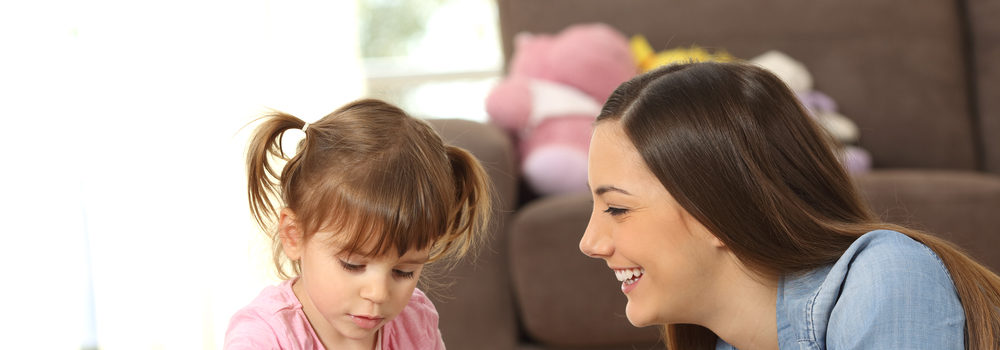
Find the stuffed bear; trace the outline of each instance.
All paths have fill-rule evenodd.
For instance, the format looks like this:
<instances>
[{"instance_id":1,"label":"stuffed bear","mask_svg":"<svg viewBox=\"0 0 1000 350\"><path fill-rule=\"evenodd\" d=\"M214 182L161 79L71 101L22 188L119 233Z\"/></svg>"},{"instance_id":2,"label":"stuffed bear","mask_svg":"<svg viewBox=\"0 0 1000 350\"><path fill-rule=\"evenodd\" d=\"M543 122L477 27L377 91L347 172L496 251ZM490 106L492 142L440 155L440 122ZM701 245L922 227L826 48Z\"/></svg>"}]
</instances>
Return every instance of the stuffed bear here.
<instances>
[{"instance_id":1,"label":"stuffed bear","mask_svg":"<svg viewBox=\"0 0 1000 350\"><path fill-rule=\"evenodd\" d=\"M754 63L769 70L782 79L797 96L799 100L821 127L843 146L836 152L838 157L847 171L852 174L860 174L870 171L872 162L870 154L865 150L854 145L858 140L858 128L851 120L837 112L836 104L833 99L821 92L813 89L813 79L811 75L803 64L778 51L770 51L749 60Z\"/></svg>"},{"instance_id":2,"label":"stuffed bear","mask_svg":"<svg viewBox=\"0 0 1000 350\"><path fill-rule=\"evenodd\" d=\"M821 92L813 89L813 78L804 65L781 52L772 50L750 60L750 62L769 70L781 79L796 95L798 99L820 126L843 146L837 150L837 156L850 174L859 174L869 171L871 167L871 156L867 151L854 145L858 140L858 128L851 120L838 113L834 100ZM696 46L689 48L678 48L654 53L647 40L642 35L635 35L631 40L631 48L642 73L664 65L675 63L709 61L732 61L737 60L722 49L712 52Z\"/></svg>"},{"instance_id":3,"label":"stuffed bear","mask_svg":"<svg viewBox=\"0 0 1000 350\"><path fill-rule=\"evenodd\" d=\"M486 99L486 109L490 122L509 132L519 146L521 175L536 194L547 195L586 190L587 156L593 123L603 104L617 86L634 76L637 72L627 38L613 27L599 23L571 25L555 35L520 33L516 37L507 76L492 89Z\"/></svg>"}]
</instances>

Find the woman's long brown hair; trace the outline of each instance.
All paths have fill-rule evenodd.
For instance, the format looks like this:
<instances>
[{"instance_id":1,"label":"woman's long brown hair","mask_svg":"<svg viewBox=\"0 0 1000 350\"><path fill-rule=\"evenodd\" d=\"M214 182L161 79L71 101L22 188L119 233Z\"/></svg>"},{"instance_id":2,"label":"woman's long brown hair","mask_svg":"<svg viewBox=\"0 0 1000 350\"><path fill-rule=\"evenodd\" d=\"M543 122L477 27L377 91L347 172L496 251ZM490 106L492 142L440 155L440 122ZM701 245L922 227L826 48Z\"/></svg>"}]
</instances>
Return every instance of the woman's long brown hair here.
<instances>
[{"instance_id":1,"label":"woman's long brown hair","mask_svg":"<svg viewBox=\"0 0 1000 350\"><path fill-rule=\"evenodd\" d=\"M859 195L855 185L832 152L835 142L814 123L786 85L766 70L745 63L709 63L675 64L643 74L621 85L606 102L597 122L618 121L651 171L684 208L729 247L742 263L758 273L777 276L804 271L835 262L859 236L877 229L896 230L929 247L940 257L952 277L965 312L967 349L997 349L1000 344L1000 277L965 254L953 244L930 234L882 222L871 211ZM664 334L669 349L714 349L717 337L709 329L696 325L667 325Z\"/></svg>"},{"instance_id":2,"label":"woman's long brown hair","mask_svg":"<svg viewBox=\"0 0 1000 350\"><path fill-rule=\"evenodd\" d=\"M400 256L410 249L431 248L430 262L453 256L462 256L481 240L491 214L492 189L486 173L474 156L463 149L445 144L437 133L424 121L411 117L399 108L378 100L366 99L349 103L307 127L294 155L290 155L281 149L283 134L290 129L302 129L306 124L301 119L279 111L266 115L253 134L247 150L248 197L252 213L259 226L271 236L274 264L280 277L289 278L281 241L275 228L279 210L286 207L292 210L307 240L319 230L328 228L346 236L344 251L371 256L382 255L394 249ZM297 262L291 262L292 273L297 276L300 272ZM375 247L363 252L358 250L370 245Z\"/></svg>"}]
</instances>

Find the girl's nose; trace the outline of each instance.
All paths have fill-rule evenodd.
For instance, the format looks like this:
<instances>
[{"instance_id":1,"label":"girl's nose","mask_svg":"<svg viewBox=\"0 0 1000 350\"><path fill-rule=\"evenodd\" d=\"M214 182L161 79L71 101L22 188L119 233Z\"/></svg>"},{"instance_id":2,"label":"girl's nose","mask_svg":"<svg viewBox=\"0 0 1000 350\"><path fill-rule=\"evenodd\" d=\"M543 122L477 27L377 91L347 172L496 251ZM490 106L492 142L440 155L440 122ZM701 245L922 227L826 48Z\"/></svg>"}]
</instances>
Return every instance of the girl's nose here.
<instances>
[{"instance_id":1,"label":"girl's nose","mask_svg":"<svg viewBox=\"0 0 1000 350\"><path fill-rule=\"evenodd\" d=\"M361 297L372 302L377 304L382 303L388 299L388 282L383 278L372 278L371 280L366 282L361 291Z\"/></svg>"},{"instance_id":2,"label":"girl's nose","mask_svg":"<svg viewBox=\"0 0 1000 350\"><path fill-rule=\"evenodd\" d=\"M606 258L611 256L614 251L614 246L610 236L601 229L591 220L588 224L583 236L580 241L579 246L580 250L586 255L593 258Z\"/></svg>"}]
</instances>

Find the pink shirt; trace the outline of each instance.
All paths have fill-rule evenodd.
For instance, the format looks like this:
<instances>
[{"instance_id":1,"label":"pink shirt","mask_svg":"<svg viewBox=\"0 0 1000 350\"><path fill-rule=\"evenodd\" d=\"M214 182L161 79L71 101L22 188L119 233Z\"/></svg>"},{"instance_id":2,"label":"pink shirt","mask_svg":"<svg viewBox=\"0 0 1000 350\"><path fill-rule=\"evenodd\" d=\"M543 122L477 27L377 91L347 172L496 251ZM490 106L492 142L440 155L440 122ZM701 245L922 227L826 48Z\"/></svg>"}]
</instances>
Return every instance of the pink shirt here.
<instances>
[{"instance_id":1,"label":"pink shirt","mask_svg":"<svg viewBox=\"0 0 1000 350\"><path fill-rule=\"evenodd\" d=\"M309 323L301 305L290 287L294 279L290 279L276 286L267 287L248 305L237 312L231 319L226 333L224 349L273 349L296 350L326 350ZM446 349L438 327L438 314L433 304L419 289L415 289L406 307L397 317L385 324L381 330L377 343L382 350L428 349Z\"/></svg>"}]
</instances>

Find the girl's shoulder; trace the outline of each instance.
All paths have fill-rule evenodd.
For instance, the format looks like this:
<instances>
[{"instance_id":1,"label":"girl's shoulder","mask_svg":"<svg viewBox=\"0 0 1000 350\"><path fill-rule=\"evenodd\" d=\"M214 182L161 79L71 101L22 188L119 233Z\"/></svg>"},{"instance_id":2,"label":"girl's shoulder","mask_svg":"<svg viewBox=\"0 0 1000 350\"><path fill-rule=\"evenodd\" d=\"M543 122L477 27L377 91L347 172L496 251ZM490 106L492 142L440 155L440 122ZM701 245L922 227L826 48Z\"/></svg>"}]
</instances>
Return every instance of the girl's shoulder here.
<instances>
[{"instance_id":1,"label":"girl's shoulder","mask_svg":"<svg viewBox=\"0 0 1000 350\"><path fill-rule=\"evenodd\" d=\"M417 288L415 288L412 294L409 302L404 312L411 315L423 317L429 319L433 319L436 324L438 317L437 311L432 301L428 298L424 292Z\"/></svg>"},{"instance_id":2,"label":"girl's shoulder","mask_svg":"<svg viewBox=\"0 0 1000 350\"><path fill-rule=\"evenodd\" d=\"M291 286L295 279L289 279L278 284L265 287L250 303L237 312L237 315L244 314L255 314L264 318L269 318L276 315L295 314L301 311L302 306L292 290Z\"/></svg>"},{"instance_id":3,"label":"girl's shoulder","mask_svg":"<svg viewBox=\"0 0 1000 350\"><path fill-rule=\"evenodd\" d=\"M408 304L398 316L386 324L384 328L382 343L385 350L400 349L445 349L438 325L439 315L432 301L420 289L414 289Z\"/></svg>"},{"instance_id":4,"label":"girl's shoulder","mask_svg":"<svg viewBox=\"0 0 1000 350\"><path fill-rule=\"evenodd\" d=\"M302 309L301 304L295 296L291 289L291 283L295 280L288 280L276 286L265 287L254 300L235 313L231 318L226 332L224 349L292 348L315 349L322 349L321 344L311 327Z\"/></svg>"}]
</instances>

